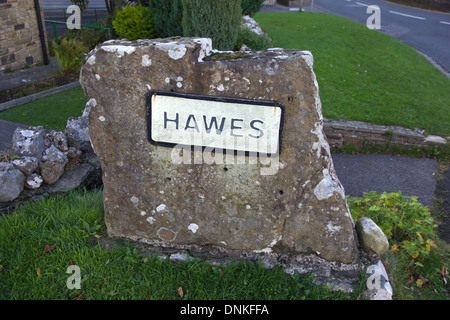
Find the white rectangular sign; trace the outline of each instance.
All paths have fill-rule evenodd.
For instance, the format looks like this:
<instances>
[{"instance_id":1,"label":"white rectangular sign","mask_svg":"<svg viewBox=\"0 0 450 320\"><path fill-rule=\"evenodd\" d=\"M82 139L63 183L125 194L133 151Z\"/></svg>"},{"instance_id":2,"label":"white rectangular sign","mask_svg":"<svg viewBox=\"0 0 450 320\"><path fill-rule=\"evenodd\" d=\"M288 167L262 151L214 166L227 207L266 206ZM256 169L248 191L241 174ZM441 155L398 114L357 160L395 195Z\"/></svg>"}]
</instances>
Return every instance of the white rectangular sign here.
<instances>
[{"instance_id":1,"label":"white rectangular sign","mask_svg":"<svg viewBox=\"0 0 450 320\"><path fill-rule=\"evenodd\" d=\"M236 152L243 152L248 155L270 156L278 155L280 151L284 116L284 108L280 103L273 101L244 99L157 91L148 93L147 109L148 137L152 144L165 146L196 147L208 148L217 150L232 150Z\"/></svg>"}]
</instances>

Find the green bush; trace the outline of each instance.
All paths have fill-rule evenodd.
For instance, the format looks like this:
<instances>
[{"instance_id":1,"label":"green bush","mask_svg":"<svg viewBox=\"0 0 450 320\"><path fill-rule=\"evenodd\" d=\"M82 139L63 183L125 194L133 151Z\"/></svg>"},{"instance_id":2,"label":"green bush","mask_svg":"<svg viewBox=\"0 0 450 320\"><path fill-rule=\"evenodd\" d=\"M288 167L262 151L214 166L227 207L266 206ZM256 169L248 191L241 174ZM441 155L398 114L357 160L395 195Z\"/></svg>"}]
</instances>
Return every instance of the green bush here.
<instances>
[{"instance_id":1,"label":"green bush","mask_svg":"<svg viewBox=\"0 0 450 320\"><path fill-rule=\"evenodd\" d=\"M155 37L156 35L153 16L148 8L144 7L141 4L136 6L127 6L120 11L117 12L115 18L112 23L115 30L118 35L131 41L139 39L150 39Z\"/></svg>"},{"instance_id":2,"label":"green bush","mask_svg":"<svg viewBox=\"0 0 450 320\"><path fill-rule=\"evenodd\" d=\"M384 254L382 258L387 264L389 273L393 276L393 284L395 296L410 298L412 296L424 298L428 295L433 299L447 296L446 287L449 278L446 272L448 268L447 259L449 255L445 242L439 239L435 231L436 226L428 208L419 203L416 197L403 196L400 192L379 194L375 192L371 192L362 198L348 198L348 202L352 216L355 221L364 216L371 218L383 231L388 238L390 245L390 250ZM405 286L413 286L409 289Z\"/></svg>"},{"instance_id":3,"label":"green bush","mask_svg":"<svg viewBox=\"0 0 450 320\"><path fill-rule=\"evenodd\" d=\"M69 30L65 33L64 37L67 39L75 39L79 41L84 43L90 50L94 49L96 45L108 40L108 31L104 29L84 28L80 28L82 29L77 29Z\"/></svg>"},{"instance_id":4,"label":"green bush","mask_svg":"<svg viewBox=\"0 0 450 320\"><path fill-rule=\"evenodd\" d=\"M207 37L212 39L213 48L221 50L232 50L236 42L238 35L242 19L242 15L241 0L183 0L183 17L182 21L183 31L183 35L187 37Z\"/></svg>"},{"instance_id":5,"label":"green bush","mask_svg":"<svg viewBox=\"0 0 450 320\"><path fill-rule=\"evenodd\" d=\"M244 44L248 47L253 50L265 50L272 47L272 42L270 38L266 34L260 35L256 33L245 27L241 27L237 40L235 44L234 50L239 50Z\"/></svg>"},{"instance_id":6,"label":"green bush","mask_svg":"<svg viewBox=\"0 0 450 320\"><path fill-rule=\"evenodd\" d=\"M165 0L150 0L149 3L150 10L153 15L155 28L159 37L183 36L182 19L183 13L182 0L173 0L169 1Z\"/></svg>"},{"instance_id":7,"label":"green bush","mask_svg":"<svg viewBox=\"0 0 450 320\"><path fill-rule=\"evenodd\" d=\"M242 4L241 4L243 12L243 15L248 15L251 17L260 10L263 6L265 0L242 0Z\"/></svg>"},{"instance_id":8,"label":"green bush","mask_svg":"<svg viewBox=\"0 0 450 320\"><path fill-rule=\"evenodd\" d=\"M352 216L355 221L364 216L371 218L382 230L388 238L393 250L404 250L413 258L424 257L428 256L432 248L436 247L433 239L437 237L434 230L436 226L428 208L419 203L416 197L403 196L401 192L395 193L384 193L380 195L375 192L370 192L369 194L365 194L363 198L349 198L349 204L352 208Z\"/></svg>"},{"instance_id":9,"label":"green bush","mask_svg":"<svg viewBox=\"0 0 450 320\"><path fill-rule=\"evenodd\" d=\"M89 48L82 42L75 39L69 39L63 38L58 45L54 41L51 43L52 49L63 71L67 73L78 73L81 67L82 63L84 59L84 55L89 52Z\"/></svg>"}]
</instances>

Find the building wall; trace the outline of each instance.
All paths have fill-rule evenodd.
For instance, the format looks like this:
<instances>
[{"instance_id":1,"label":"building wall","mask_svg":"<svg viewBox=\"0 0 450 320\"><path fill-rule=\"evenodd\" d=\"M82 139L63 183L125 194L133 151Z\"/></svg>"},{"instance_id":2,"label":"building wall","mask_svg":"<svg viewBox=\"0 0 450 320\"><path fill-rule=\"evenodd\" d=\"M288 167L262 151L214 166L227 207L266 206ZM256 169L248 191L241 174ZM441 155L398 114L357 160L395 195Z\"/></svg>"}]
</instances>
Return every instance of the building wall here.
<instances>
[{"instance_id":1,"label":"building wall","mask_svg":"<svg viewBox=\"0 0 450 320\"><path fill-rule=\"evenodd\" d=\"M38 26L34 4L34 0L0 0L0 71L7 69L18 69L26 65L33 65L39 63L43 63L43 56ZM41 8L41 16L43 19L42 6Z\"/></svg>"}]
</instances>

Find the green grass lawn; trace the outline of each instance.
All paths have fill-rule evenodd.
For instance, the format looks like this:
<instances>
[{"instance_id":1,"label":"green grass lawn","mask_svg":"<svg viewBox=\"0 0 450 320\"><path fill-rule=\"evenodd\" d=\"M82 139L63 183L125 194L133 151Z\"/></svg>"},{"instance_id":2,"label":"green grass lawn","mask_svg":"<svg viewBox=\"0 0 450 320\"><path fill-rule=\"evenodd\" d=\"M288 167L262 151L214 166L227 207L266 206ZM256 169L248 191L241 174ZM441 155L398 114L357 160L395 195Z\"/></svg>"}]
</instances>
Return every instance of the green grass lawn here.
<instances>
[{"instance_id":1,"label":"green grass lawn","mask_svg":"<svg viewBox=\"0 0 450 320\"><path fill-rule=\"evenodd\" d=\"M86 104L87 100L80 85L78 87L62 92L22 105L14 107L0 113L0 119L35 126L42 126L46 129L53 129L59 131L64 131L69 117L77 117L81 116Z\"/></svg>"},{"instance_id":2,"label":"green grass lawn","mask_svg":"<svg viewBox=\"0 0 450 320\"><path fill-rule=\"evenodd\" d=\"M225 300L359 300L366 281L362 278L352 294L334 290L328 285L318 286L314 281L312 275L286 274L280 265L268 270L259 264L241 262L218 266L209 264L206 260L193 258L186 262L172 262L167 259L160 259L135 247L127 241L119 241L115 247L107 249L99 244L98 239L107 239L101 191L85 191L79 190L26 203L13 211L0 216L0 300L65 300L80 297L84 300L124 299L129 300ZM421 254L413 259L397 238L390 240L400 244L396 250L391 250L382 257L388 262L387 268L396 299L448 299L448 293L441 277L441 268L448 266L449 253L445 245L432 236L439 248L427 253L424 244L418 244ZM352 215L370 216L374 213L381 220L380 210L390 213L406 206L402 228L406 230L420 225L408 222L410 216L424 210L416 201L409 205L398 201L399 195L372 195L375 209L364 204L364 199L352 198L349 204ZM80 288L69 288L66 283L75 284L68 278L75 274L66 271L72 264L80 268ZM414 282L420 277L429 279L427 285ZM382 201L385 197L398 199L394 203ZM178 294L180 286L183 291L183 298ZM383 227L390 225L382 222ZM406 285L410 279L415 280Z\"/></svg>"},{"instance_id":3,"label":"green grass lawn","mask_svg":"<svg viewBox=\"0 0 450 320\"><path fill-rule=\"evenodd\" d=\"M298 299L315 300L356 299L358 292L351 294L335 291L329 285L317 286L310 275L287 275L281 267L266 269L259 265L244 263L216 266L211 265L204 260L196 259L181 263L176 263L138 252L132 245L125 243L113 249L108 250L95 243L97 238L106 234L103 216L102 191L88 192L77 191L67 194L60 198L52 197L29 203L15 211L0 217L0 300L32 299L37 300L72 299L82 295L83 300L125 299L130 300L141 299L181 300L178 289L183 288L183 299L225 300L263 300L278 299L285 300ZM67 287L67 282L72 273L65 273L70 265L79 266L81 279L80 289Z\"/></svg>"},{"instance_id":4,"label":"green grass lawn","mask_svg":"<svg viewBox=\"0 0 450 320\"><path fill-rule=\"evenodd\" d=\"M323 115L331 119L355 120L384 125L396 125L412 128L418 127L426 130L426 133L446 136L450 134L450 80L413 49L394 38L368 28L356 22L336 16L318 13L302 12L292 12L288 13L257 13L254 18L272 39L274 47L292 48L311 51L314 57L314 70L317 76L323 108Z\"/></svg>"}]
</instances>

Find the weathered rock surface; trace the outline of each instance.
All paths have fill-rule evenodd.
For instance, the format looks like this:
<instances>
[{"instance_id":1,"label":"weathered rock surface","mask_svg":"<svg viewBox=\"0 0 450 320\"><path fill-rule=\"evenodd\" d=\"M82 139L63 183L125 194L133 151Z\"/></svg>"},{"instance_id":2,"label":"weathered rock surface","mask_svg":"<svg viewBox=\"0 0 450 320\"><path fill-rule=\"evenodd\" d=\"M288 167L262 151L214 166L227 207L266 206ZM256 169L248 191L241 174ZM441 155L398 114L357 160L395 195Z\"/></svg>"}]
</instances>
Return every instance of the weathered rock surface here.
<instances>
[{"instance_id":1,"label":"weathered rock surface","mask_svg":"<svg viewBox=\"0 0 450 320\"><path fill-rule=\"evenodd\" d=\"M21 171L25 176L29 176L39 167L39 163L37 159L38 158L25 156L18 159L12 160L12 164L16 167L15 168Z\"/></svg>"},{"instance_id":2,"label":"weathered rock surface","mask_svg":"<svg viewBox=\"0 0 450 320\"><path fill-rule=\"evenodd\" d=\"M377 224L371 219L367 217L363 217L358 219L355 226L361 246L367 253L372 254L376 254L380 255L386 252L389 248L389 242L386 236Z\"/></svg>"},{"instance_id":3,"label":"weathered rock surface","mask_svg":"<svg viewBox=\"0 0 450 320\"><path fill-rule=\"evenodd\" d=\"M67 152L67 158L70 160L75 160L80 158L82 154L82 152L74 147L70 147Z\"/></svg>"},{"instance_id":4,"label":"weathered rock surface","mask_svg":"<svg viewBox=\"0 0 450 320\"><path fill-rule=\"evenodd\" d=\"M76 118L70 117L67 122L65 133L67 139L68 145L73 147L84 152L88 153L93 151L91 145L89 131L89 127L88 110L90 110L90 102L88 102L85 108L85 111L81 117Z\"/></svg>"},{"instance_id":5,"label":"weathered rock surface","mask_svg":"<svg viewBox=\"0 0 450 320\"><path fill-rule=\"evenodd\" d=\"M48 140L48 146L49 148L52 144L53 145L61 151L64 152L68 151L68 144L67 139L65 133L51 130L46 136L46 140Z\"/></svg>"},{"instance_id":6,"label":"weathered rock surface","mask_svg":"<svg viewBox=\"0 0 450 320\"><path fill-rule=\"evenodd\" d=\"M269 50L264 52L232 54L220 53L211 55L210 39L173 38L167 39L128 41L109 41L99 46L88 55L81 73L80 81L87 97L93 102L89 117L91 141L103 169L105 220L110 236L126 237L168 247L185 247L195 245L243 251L303 254L314 254L326 260L352 264L357 261L358 251L353 224L345 198L344 191L335 173L328 144L324 138L321 106L311 53L297 50ZM151 90L277 101L286 107L281 154L277 157L266 159L234 155L232 163L222 164L174 164L171 148L153 145L147 140L146 95ZM192 151L190 157L203 155Z\"/></svg>"},{"instance_id":7,"label":"weathered rock surface","mask_svg":"<svg viewBox=\"0 0 450 320\"><path fill-rule=\"evenodd\" d=\"M47 161L45 162L41 162L40 165L40 170L42 178L43 179L45 183L51 185L57 182L64 172L64 168L65 164L57 161Z\"/></svg>"},{"instance_id":8,"label":"weathered rock surface","mask_svg":"<svg viewBox=\"0 0 450 320\"><path fill-rule=\"evenodd\" d=\"M23 190L24 186L25 177L22 172L15 168L13 164L5 162L0 162L0 202L4 202L11 201L17 198Z\"/></svg>"},{"instance_id":9,"label":"weathered rock surface","mask_svg":"<svg viewBox=\"0 0 450 320\"><path fill-rule=\"evenodd\" d=\"M50 161L62 163L65 165L67 163L68 159L66 155L60 150L53 145L50 146L50 147L45 150L42 157L42 161Z\"/></svg>"},{"instance_id":10,"label":"weathered rock surface","mask_svg":"<svg viewBox=\"0 0 450 320\"><path fill-rule=\"evenodd\" d=\"M393 292L392 287L389 282L389 278L383 263L379 260L375 264L368 266L367 271L368 277L366 280L366 290L364 293L365 297L371 300L392 300Z\"/></svg>"},{"instance_id":11,"label":"weathered rock surface","mask_svg":"<svg viewBox=\"0 0 450 320\"><path fill-rule=\"evenodd\" d=\"M32 174L26 178L24 185L25 188L30 190L34 190L37 189L41 186L43 182L43 178L39 175L36 173L34 173Z\"/></svg>"},{"instance_id":12,"label":"weathered rock surface","mask_svg":"<svg viewBox=\"0 0 450 320\"><path fill-rule=\"evenodd\" d=\"M40 161L42 154L45 149L45 145L44 140L46 135L45 130L41 127L30 127L26 129L21 128L17 128L14 133L12 141L12 154L19 156L29 156L37 158Z\"/></svg>"},{"instance_id":13,"label":"weathered rock surface","mask_svg":"<svg viewBox=\"0 0 450 320\"><path fill-rule=\"evenodd\" d=\"M83 163L78 167L72 170L65 171L63 175L59 178L57 182L45 188L46 191L52 193L63 192L67 192L81 187L86 180L89 176L94 170L92 166L86 163Z\"/></svg>"}]
</instances>

